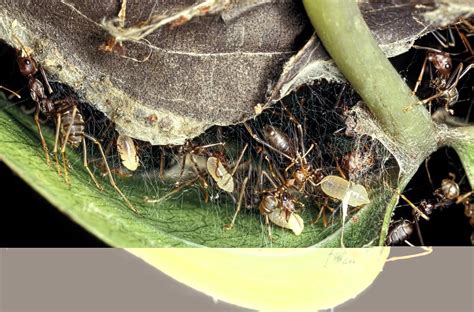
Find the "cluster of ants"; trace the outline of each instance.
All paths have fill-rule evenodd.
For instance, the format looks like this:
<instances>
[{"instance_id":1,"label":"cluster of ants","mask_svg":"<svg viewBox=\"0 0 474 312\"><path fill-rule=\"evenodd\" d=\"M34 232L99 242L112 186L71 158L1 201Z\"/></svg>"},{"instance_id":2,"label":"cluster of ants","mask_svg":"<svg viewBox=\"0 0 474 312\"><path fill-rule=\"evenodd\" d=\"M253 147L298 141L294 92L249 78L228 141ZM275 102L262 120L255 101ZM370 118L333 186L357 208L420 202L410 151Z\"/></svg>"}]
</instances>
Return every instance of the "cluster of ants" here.
<instances>
[{"instance_id":1,"label":"cluster of ants","mask_svg":"<svg viewBox=\"0 0 474 312\"><path fill-rule=\"evenodd\" d=\"M359 167L370 163L369 154L364 155L359 151L348 152L341 161L340 176L324 173L320 166L313 166L318 157L316 151L317 144L307 138L305 127L291 111L283 105L280 112L273 111L268 114L273 116L278 115L285 121L279 124L273 117L274 124L268 123L264 125L247 121L237 131L235 127L231 130L247 133L247 142L241 149L237 141L235 147L227 142L200 144L196 141L187 141L184 145L176 147L168 147L168 151L161 153L160 170L160 179L175 181L175 189L163 197L156 199L147 198L146 202L153 203L160 202L188 186L198 183L205 196L203 201L208 202L207 190L211 182L213 188L228 194L235 204L236 208L230 223L225 225L225 229L232 229L242 208L257 207L264 219L268 229L269 236L272 237L271 224L292 230L295 235L301 234L304 228L304 222L300 215L305 208L305 202L312 201L322 196L340 201L351 207L360 207L370 202L368 194L364 186L347 179L346 175L357 171ZM320 209L315 222L322 218L324 225L327 225L326 208L332 212L335 210L325 204ZM231 133L221 134L209 135L214 138L219 136L232 137ZM232 159L228 155L237 150L234 154L239 156ZM172 155L172 160L166 160L166 155ZM280 126L286 123L286 127Z\"/></svg>"},{"instance_id":2,"label":"cluster of ants","mask_svg":"<svg viewBox=\"0 0 474 312\"><path fill-rule=\"evenodd\" d=\"M443 106L432 114L433 121L446 122L446 115L454 115L452 107L459 101L458 83L474 66L474 51L469 41L474 33L474 27L468 20L462 19L457 23L442 30L433 31L432 35L445 50L456 46L456 33L463 46L463 51L452 53L429 47L413 46L415 49L426 50L424 61L413 91L413 95L417 92L428 67L429 79L429 89L434 93L418 103L424 105L428 104L431 112L432 105ZM471 219L470 223L474 226L474 204L469 201L473 191L461 195L459 185L455 182L454 175L450 174L451 178L442 180L440 187L433 192L434 200L423 200L417 207L401 193L401 197L413 208L413 221L402 219L393 223L386 240L387 245L395 245L403 243L410 244L408 240L416 227L421 244L424 245L418 223L420 216L427 221L434 210L457 204L464 204L464 214ZM453 56L458 57L459 62L453 72ZM470 238L474 246L474 230ZM464 126L468 124L458 123L453 126ZM473 86L469 86L472 92ZM407 106L406 110L411 109Z\"/></svg>"},{"instance_id":3,"label":"cluster of ants","mask_svg":"<svg viewBox=\"0 0 474 312\"><path fill-rule=\"evenodd\" d=\"M53 153L58 174L63 175L66 183L70 184L70 180L68 170L70 167L66 153L67 144L73 148L77 148L82 145L83 151L83 164L98 189L103 189L90 169L89 165L86 138L97 146L102 156L110 183L133 211L138 212L117 185L107 162L105 153L100 142L93 136L85 131L85 122L83 116L79 110L77 100L71 97L52 99L53 90L48 80L45 72L42 66L36 62L27 48L20 44L22 48L16 50L18 68L22 76L26 78L28 82L28 88L31 98L35 104L34 115L35 124L37 128L47 164L51 165L49 150L41 128L40 113L48 120L53 119L56 127L55 138ZM21 98L16 92L12 91L5 87L2 88ZM40 75L42 81L36 76ZM60 159L63 161L61 166Z\"/></svg>"},{"instance_id":4,"label":"cluster of ants","mask_svg":"<svg viewBox=\"0 0 474 312\"><path fill-rule=\"evenodd\" d=\"M474 227L474 203L470 203L470 198L474 191L470 191L464 194L461 194L459 184L455 180L455 175L451 173L450 178L442 180L440 187L433 192L434 200L422 200L418 206L415 205L401 193L400 195L413 209L413 221L402 219L397 221L392 224L392 227L387 236L386 243L388 245L396 245L404 243L408 245L412 245L408 240L416 228L417 230L421 245L424 245L423 239L420 231L418 223L421 217L428 221L429 221L429 217L433 212L434 210L448 207L457 204L464 204L464 214L470 218L470 222ZM474 246L474 232L471 236L471 240Z\"/></svg>"},{"instance_id":5,"label":"cluster of ants","mask_svg":"<svg viewBox=\"0 0 474 312\"><path fill-rule=\"evenodd\" d=\"M322 219L325 226L327 209L334 215L334 210L327 203L328 199L341 200L343 209L350 207L359 208L371 202L364 185L357 178L361 172L368 172L374 165L373 149L366 147L348 151L334 162L339 175L327 171L327 167L315 164L326 157L322 144L306 133L307 122L305 114L298 116L282 103L281 112L274 109L269 114L281 116L280 123L269 121L263 124L248 121L239 126L239 130L247 134L248 142L242 147L222 142L201 144L196 140L190 140L180 146L158 146L160 161L159 177L161 181L173 185L174 189L159 199L145 198L145 202L154 203L163 201L187 187L198 184L205 195L205 203L209 200L207 193L210 185L229 196L234 202L236 209L230 223L225 225L226 230L235 226L237 216L243 207L249 208L256 207L264 219L271 237L271 224L291 230L297 236L304 230L304 222L300 215L308 201L319 202L324 201L315 220ZM19 71L28 81L28 88L35 107L34 117L47 163L51 164L48 147L42 133L39 114L53 120L56 129L53 153L57 172L69 183L68 172L70 166L66 154L67 145L76 148L82 145L83 153L83 164L97 188L102 189L89 166L86 138L98 147L102 161L104 173L115 190L134 212L140 213L116 184L112 173L115 169L110 167L106 158L108 147L104 150L101 141L86 131L86 124L78 106L78 101L71 97L52 99L53 91L42 67L34 59L27 49L23 47L16 51ZM452 107L459 97L457 83L473 66L472 62L465 66L463 62L469 62L474 55L468 39L472 32L472 25L464 21L454 26L470 56L461 62L453 72L450 53L430 48L415 46L415 48L427 50L423 65L413 92L416 93L421 84L427 65L430 73L430 86L436 93L419 102L423 104L440 103L446 112L453 113ZM469 201L470 193L460 195L458 186L453 179L446 179L435 193L436 202L424 202L418 206L411 204L414 209L413 221L403 220L394 223L386 239L389 245L407 241L420 217L427 218L434 209L448 206L456 202L465 203L466 213L474 221L474 206ZM114 141L123 166L127 172L135 172L141 163L135 141L126 135L119 134ZM449 43L439 31L434 36L443 44L450 47L455 38L450 26L447 30ZM235 150L238 157L231 159L228 154ZM346 127L345 137L351 137L350 127Z\"/></svg>"},{"instance_id":6,"label":"cluster of ants","mask_svg":"<svg viewBox=\"0 0 474 312\"><path fill-rule=\"evenodd\" d=\"M317 143L309 143L305 136L305 127L291 111L283 106L280 115L286 120L279 126L270 123L256 128L255 123L247 122L240 126L240 131L246 132L250 142L244 145L236 159L232 159L225 153L233 148L227 142L200 144L198 140L190 140L180 146L159 146L160 161L159 178L166 184L172 183L174 188L166 195L158 199L145 198L145 202L151 203L160 202L179 192L184 188L198 184L203 191L207 203L209 185L227 194L234 201L236 208L230 223L225 225L226 230L233 228L241 208L257 207L264 220L271 238L271 223L292 230L297 236L303 232L304 222L300 215L305 207L304 201L317 197L326 196L343 202L346 207L360 207L370 202L368 194L364 186L347 179L342 168L349 174L357 171L360 166L371 164L370 157L359 151L350 152L343 156L339 169L342 176L323 173L322 169L313 165ZM108 176L111 185L134 212L140 213L116 184L112 173L124 173L110 166L107 159L108 147L104 149L101 141L87 131L85 119L78 107L78 102L74 97L52 98L53 91L49 83L44 70L36 61L24 46L15 53L20 74L27 79L29 93L35 105L34 118L47 164L51 165L49 150L41 129L40 114L53 121L56 129L53 153L57 172L69 183L69 164L66 153L66 146L76 148L82 145L83 153L83 164L97 188L102 189L89 166L86 138L98 147L102 161L103 173ZM136 142L128 136L119 134L114 140L116 149L123 165L128 173L136 171L140 163ZM324 205L320 210L315 222L321 218L326 226L326 208L332 212L335 210ZM280 128L284 123L288 129Z\"/></svg>"}]
</instances>

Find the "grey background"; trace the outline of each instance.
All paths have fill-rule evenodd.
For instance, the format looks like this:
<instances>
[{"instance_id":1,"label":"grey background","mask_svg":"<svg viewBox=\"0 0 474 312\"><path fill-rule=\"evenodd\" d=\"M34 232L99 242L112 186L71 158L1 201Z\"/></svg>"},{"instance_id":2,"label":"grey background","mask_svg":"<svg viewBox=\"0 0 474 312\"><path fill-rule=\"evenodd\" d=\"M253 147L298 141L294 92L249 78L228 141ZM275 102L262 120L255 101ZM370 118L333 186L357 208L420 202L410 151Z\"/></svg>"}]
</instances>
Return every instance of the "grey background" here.
<instances>
[{"instance_id":1,"label":"grey background","mask_svg":"<svg viewBox=\"0 0 474 312\"><path fill-rule=\"evenodd\" d=\"M121 249L0 249L0 311L176 311L250 311L245 309L222 302L215 302L209 297L177 282ZM474 291L474 248L450 248L439 247L429 256L409 260L386 263L384 269L371 286L357 297L333 309L337 311L474 311L473 295ZM420 249L400 248L392 248L391 256L415 253Z\"/></svg>"}]
</instances>

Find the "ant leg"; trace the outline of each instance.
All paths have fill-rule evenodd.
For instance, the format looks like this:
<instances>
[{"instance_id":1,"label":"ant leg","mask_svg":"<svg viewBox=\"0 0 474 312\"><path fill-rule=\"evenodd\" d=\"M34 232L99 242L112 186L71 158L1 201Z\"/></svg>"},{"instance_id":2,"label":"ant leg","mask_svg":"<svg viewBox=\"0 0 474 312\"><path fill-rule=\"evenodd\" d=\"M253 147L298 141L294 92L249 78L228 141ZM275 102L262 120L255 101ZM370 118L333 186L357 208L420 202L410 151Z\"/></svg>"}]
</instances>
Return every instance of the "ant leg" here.
<instances>
[{"instance_id":1,"label":"ant leg","mask_svg":"<svg viewBox=\"0 0 474 312\"><path fill-rule=\"evenodd\" d=\"M423 239L419 225L418 218L415 218L415 224L418 236L420 241L420 245L423 246L425 245Z\"/></svg>"},{"instance_id":2,"label":"ant leg","mask_svg":"<svg viewBox=\"0 0 474 312\"><path fill-rule=\"evenodd\" d=\"M49 157L48 148L42 132L39 120L39 116L40 110L39 103L37 103L34 118L35 123L37 127L41 142L42 147L45 154L46 160L48 167L52 166L51 165L50 159Z\"/></svg>"},{"instance_id":3,"label":"ant leg","mask_svg":"<svg viewBox=\"0 0 474 312\"><path fill-rule=\"evenodd\" d=\"M303 164L307 164L307 162L305 158L311 151L314 147L314 144L312 144L308 150L301 156L299 156L297 157L301 158L301 163ZM285 172L286 172L298 163L293 161L292 163L285 168Z\"/></svg>"},{"instance_id":4,"label":"ant leg","mask_svg":"<svg viewBox=\"0 0 474 312\"><path fill-rule=\"evenodd\" d=\"M179 192L186 187L191 185L198 181L199 180L199 176L195 178L190 180L186 182L175 188L169 192L165 195L159 198L151 198L145 197L144 201L147 203L160 203L166 200L171 197L175 194Z\"/></svg>"},{"instance_id":5,"label":"ant leg","mask_svg":"<svg viewBox=\"0 0 474 312\"><path fill-rule=\"evenodd\" d=\"M109 177L109 181L112 186L116 191L122 198L133 212L138 213L137 209L136 209L128 199L122 192L116 184L107 161L106 157L101 144L97 139L90 135L86 133L84 133L84 137L92 141L98 147L106 167L106 171L107 171Z\"/></svg>"},{"instance_id":6,"label":"ant leg","mask_svg":"<svg viewBox=\"0 0 474 312\"><path fill-rule=\"evenodd\" d=\"M456 180L456 175L454 173L450 172L448 174L453 182L454 181Z\"/></svg>"},{"instance_id":7,"label":"ant leg","mask_svg":"<svg viewBox=\"0 0 474 312\"><path fill-rule=\"evenodd\" d=\"M327 227L327 222L326 215L325 211L327 207L327 199L326 201L320 208L320 210L316 219L310 222L313 224L317 223L321 218L322 216L323 222L324 227Z\"/></svg>"},{"instance_id":8,"label":"ant leg","mask_svg":"<svg viewBox=\"0 0 474 312\"><path fill-rule=\"evenodd\" d=\"M262 189L263 187L263 177L267 178L268 182L269 180L270 182L274 188L275 189L277 189L278 188L276 184L272 178L270 176L265 170L262 170L261 174L262 178Z\"/></svg>"},{"instance_id":9,"label":"ant leg","mask_svg":"<svg viewBox=\"0 0 474 312\"><path fill-rule=\"evenodd\" d=\"M472 56L467 59L470 59L473 55L474 57L474 51L471 46L471 45L468 40L464 33L462 33L459 29L457 25L455 25L456 30L463 43L464 47L465 47L465 51L462 52L464 52L468 51L471 55Z\"/></svg>"},{"instance_id":10,"label":"ant leg","mask_svg":"<svg viewBox=\"0 0 474 312\"><path fill-rule=\"evenodd\" d=\"M42 66L40 64L39 66L39 70L47 88L48 94L52 94L53 92L53 91L50 85L45 72Z\"/></svg>"},{"instance_id":11,"label":"ant leg","mask_svg":"<svg viewBox=\"0 0 474 312\"><path fill-rule=\"evenodd\" d=\"M59 114L57 114L56 126L55 141L53 151L54 156L56 164L56 168L59 176L61 176L62 175L59 163L58 154L58 150L59 138L61 122L61 115Z\"/></svg>"},{"instance_id":12,"label":"ant leg","mask_svg":"<svg viewBox=\"0 0 474 312\"><path fill-rule=\"evenodd\" d=\"M412 92L413 95L415 95L421 83L425 69L428 60L428 56L426 54L421 70L414 88Z\"/></svg>"},{"instance_id":13,"label":"ant leg","mask_svg":"<svg viewBox=\"0 0 474 312\"><path fill-rule=\"evenodd\" d=\"M200 182L201 186L201 191L203 192L204 196L204 202L207 204L209 200L209 196L208 189L209 186L207 182L202 174L201 170L199 169L199 165L193 156L195 155L191 154L190 155L190 159L193 165L193 169Z\"/></svg>"},{"instance_id":14,"label":"ant leg","mask_svg":"<svg viewBox=\"0 0 474 312\"><path fill-rule=\"evenodd\" d=\"M265 215L265 224L267 225L268 233L270 241L274 240L273 239L271 226L268 215Z\"/></svg>"},{"instance_id":15,"label":"ant leg","mask_svg":"<svg viewBox=\"0 0 474 312\"><path fill-rule=\"evenodd\" d=\"M61 153L64 153L66 149L66 146L69 140L69 138L74 122L77 112L77 108L75 105L73 108L71 119L70 117L71 122L67 129L66 134L62 139L63 143L62 141Z\"/></svg>"},{"instance_id":16,"label":"ant leg","mask_svg":"<svg viewBox=\"0 0 474 312\"><path fill-rule=\"evenodd\" d=\"M164 170L165 162L164 151L162 147L160 147L160 163L159 172L159 176L161 180L162 181L163 181L164 175Z\"/></svg>"},{"instance_id":17,"label":"ant leg","mask_svg":"<svg viewBox=\"0 0 474 312\"><path fill-rule=\"evenodd\" d=\"M271 174L273 178L278 180L281 184L285 184L286 179L284 178L278 170L275 170L267 155L266 154L265 159L268 163L269 169ZM268 173L267 174L264 170L262 173L265 173L266 177L269 178ZM275 183L272 181L270 182L277 188Z\"/></svg>"},{"instance_id":18,"label":"ant leg","mask_svg":"<svg viewBox=\"0 0 474 312\"><path fill-rule=\"evenodd\" d=\"M71 183L68 172L68 166L67 162L68 162L67 158L66 153L65 151L61 151L61 156L63 164L64 175L65 181L69 186Z\"/></svg>"},{"instance_id":19,"label":"ant leg","mask_svg":"<svg viewBox=\"0 0 474 312\"><path fill-rule=\"evenodd\" d=\"M247 176L244 180L242 184L241 190L239 195L239 199L237 205L234 215L230 224L227 224L223 227L227 230L231 230L235 223L235 221L237 216L240 211L242 203L245 193L245 189L248 182L249 176Z\"/></svg>"},{"instance_id":20,"label":"ant leg","mask_svg":"<svg viewBox=\"0 0 474 312\"><path fill-rule=\"evenodd\" d=\"M346 175L342 169L337 159L338 158L335 158L336 166L337 171L338 171L341 176L342 177L347 180L348 179Z\"/></svg>"},{"instance_id":21,"label":"ant leg","mask_svg":"<svg viewBox=\"0 0 474 312\"><path fill-rule=\"evenodd\" d=\"M238 168L239 165L248 146L248 143L246 143L235 165L233 170L232 171L230 175L233 176L234 176L235 173Z\"/></svg>"},{"instance_id":22,"label":"ant leg","mask_svg":"<svg viewBox=\"0 0 474 312\"><path fill-rule=\"evenodd\" d=\"M465 201L466 200L473 194L474 194L474 190L472 191L471 191L459 196L456 201L456 204L458 204Z\"/></svg>"},{"instance_id":23,"label":"ant leg","mask_svg":"<svg viewBox=\"0 0 474 312\"><path fill-rule=\"evenodd\" d=\"M424 213L408 199L408 198L398 191L399 196L411 207L415 210L417 214L424 218L424 219L428 221L430 220L428 216Z\"/></svg>"},{"instance_id":24,"label":"ant leg","mask_svg":"<svg viewBox=\"0 0 474 312\"><path fill-rule=\"evenodd\" d=\"M200 146L197 148L202 149L206 149L211 147L220 146L224 146L225 144L225 142L218 142L220 143L216 143Z\"/></svg>"},{"instance_id":25,"label":"ant leg","mask_svg":"<svg viewBox=\"0 0 474 312\"><path fill-rule=\"evenodd\" d=\"M184 173L184 171L186 164L186 160L188 156L188 153L186 153L183 158L181 166L180 174L179 175L178 180L182 180L181 179Z\"/></svg>"},{"instance_id":26,"label":"ant leg","mask_svg":"<svg viewBox=\"0 0 474 312\"><path fill-rule=\"evenodd\" d=\"M474 67L474 63L472 63L468 65L464 70L457 80L458 80L461 79L462 79L462 77L466 74L467 74L468 71ZM456 80L456 85L457 83L457 82Z\"/></svg>"},{"instance_id":27,"label":"ant leg","mask_svg":"<svg viewBox=\"0 0 474 312\"><path fill-rule=\"evenodd\" d=\"M433 189L434 187L434 186L431 176L429 169L428 163L430 159L431 156L428 156L425 160L425 170L427 174L427 176L432 187Z\"/></svg>"},{"instance_id":28,"label":"ant leg","mask_svg":"<svg viewBox=\"0 0 474 312\"><path fill-rule=\"evenodd\" d=\"M104 190L102 186L99 184L91 170L88 164L87 153L87 148L85 139L82 140L83 148L83 164L93 181L97 188L102 191Z\"/></svg>"},{"instance_id":29,"label":"ant leg","mask_svg":"<svg viewBox=\"0 0 474 312\"><path fill-rule=\"evenodd\" d=\"M298 122L297 118L285 107L283 107L283 108L288 115L290 120L295 124L299 133L299 138L297 138L297 142L298 140L300 145L301 150L301 154L306 154L305 150L304 141L304 137L303 128L300 122Z\"/></svg>"},{"instance_id":30,"label":"ant leg","mask_svg":"<svg viewBox=\"0 0 474 312\"><path fill-rule=\"evenodd\" d=\"M435 38L442 47L447 49L447 48L456 46L455 45L455 42L453 33L451 27L448 27L448 36L446 37L437 30L432 33Z\"/></svg>"},{"instance_id":31,"label":"ant leg","mask_svg":"<svg viewBox=\"0 0 474 312\"><path fill-rule=\"evenodd\" d=\"M21 96L17 93L16 92L5 87L0 85L0 89L1 89L5 90L9 92L13 95L17 97L19 99L21 99Z\"/></svg>"},{"instance_id":32,"label":"ant leg","mask_svg":"<svg viewBox=\"0 0 474 312\"><path fill-rule=\"evenodd\" d=\"M201 176L199 176L199 179L201 183L202 192L204 193L204 202L206 205L209 201L209 194L207 189L208 187L208 185L204 178Z\"/></svg>"}]
</instances>

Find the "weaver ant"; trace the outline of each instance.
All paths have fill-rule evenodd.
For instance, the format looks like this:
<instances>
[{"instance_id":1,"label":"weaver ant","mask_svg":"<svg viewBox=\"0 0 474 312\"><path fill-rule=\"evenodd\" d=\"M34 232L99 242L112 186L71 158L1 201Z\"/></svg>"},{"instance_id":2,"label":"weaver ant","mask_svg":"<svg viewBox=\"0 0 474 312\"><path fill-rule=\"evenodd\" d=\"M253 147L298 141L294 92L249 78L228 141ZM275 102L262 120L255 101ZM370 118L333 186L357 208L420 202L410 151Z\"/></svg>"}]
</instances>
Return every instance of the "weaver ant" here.
<instances>
[{"instance_id":1,"label":"weaver ant","mask_svg":"<svg viewBox=\"0 0 474 312\"><path fill-rule=\"evenodd\" d=\"M427 51L422 67L412 94L416 94L424 75L427 64L429 64L430 84L435 90L435 94L419 102L419 104L428 104L436 99L440 99L444 105L445 110L452 115L454 113L451 107L458 101L459 95L457 88L458 82L473 68L474 64L472 62L464 68L464 63L460 62L453 72L451 53L428 47L424 47L413 45L413 48L419 49ZM434 36L443 47L451 47L455 45L452 29L448 27L448 38L442 36L439 31L433 33ZM471 56L466 61L472 58L473 52L468 40L464 34L459 29L456 24L455 27L466 49L465 50L470 52ZM434 77L431 65L435 70ZM409 105L405 110L412 108Z\"/></svg>"},{"instance_id":2,"label":"weaver ant","mask_svg":"<svg viewBox=\"0 0 474 312\"><path fill-rule=\"evenodd\" d=\"M83 152L83 164L89 174L97 187L102 190L102 188L96 179L89 167L87 157L87 148L85 138L91 141L98 147L106 167L110 183L128 205L131 210L138 212L128 199L117 186L108 165L101 143L93 136L85 132L85 125L83 117L79 111L77 101L71 98L60 99L54 101L47 96L42 82L35 77L39 71L49 94L53 94L53 91L49 83L44 70L34 59L30 54L26 53L26 49L22 48L21 50L17 50L17 61L19 68L21 74L28 79L28 87L30 91L30 95L36 106L34 118L39 133L42 146L48 166L50 166L50 162L48 148L41 129L39 118L41 112L47 119L54 118L56 127L55 138L55 142L53 152L55 157L58 174L61 175L61 171L58 158L58 152L60 152L63 160L64 176L66 183L70 183L68 176L68 168L66 156L66 148L67 144L76 149L82 142Z\"/></svg>"}]
</instances>

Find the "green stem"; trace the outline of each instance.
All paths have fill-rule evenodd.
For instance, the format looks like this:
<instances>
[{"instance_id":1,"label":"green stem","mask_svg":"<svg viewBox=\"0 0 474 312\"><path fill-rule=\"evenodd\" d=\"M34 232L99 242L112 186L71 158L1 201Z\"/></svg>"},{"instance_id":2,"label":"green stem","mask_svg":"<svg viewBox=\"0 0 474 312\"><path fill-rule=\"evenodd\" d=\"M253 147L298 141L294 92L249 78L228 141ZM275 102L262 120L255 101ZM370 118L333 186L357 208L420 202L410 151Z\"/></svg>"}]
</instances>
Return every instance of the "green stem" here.
<instances>
[{"instance_id":1,"label":"green stem","mask_svg":"<svg viewBox=\"0 0 474 312\"><path fill-rule=\"evenodd\" d=\"M435 128L429 114L425 108L417 104L418 100L387 59L372 35L359 10L355 0L304 0L303 2L308 15L320 39L340 70L362 98L387 135L396 143L398 148L411 160L410 169L417 168L422 161L437 148ZM409 164L400 164L402 170ZM413 107L407 111L406 107Z\"/></svg>"},{"instance_id":2,"label":"green stem","mask_svg":"<svg viewBox=\"0 0 474 312\"><path fill-rule=\"evenodd\" d=\"M469 126L467 127L462 127L453 129L449 132L447 137L448 145L454 148L459 156L465 170L465 172L471 187L474 191L474 126Z\"/></svg>"}]
</instances>

